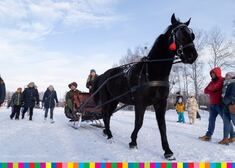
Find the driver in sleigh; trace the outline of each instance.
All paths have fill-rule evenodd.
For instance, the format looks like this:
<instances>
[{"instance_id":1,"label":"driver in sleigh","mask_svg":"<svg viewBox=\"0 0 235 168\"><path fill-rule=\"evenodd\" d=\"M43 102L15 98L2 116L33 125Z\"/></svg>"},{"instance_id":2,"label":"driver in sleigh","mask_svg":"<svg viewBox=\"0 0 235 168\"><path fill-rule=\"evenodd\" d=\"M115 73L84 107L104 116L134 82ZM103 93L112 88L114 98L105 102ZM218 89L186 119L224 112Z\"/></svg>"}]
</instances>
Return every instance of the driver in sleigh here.
<instances>
[{"instance_id":1,"label":"driver in sleigh","mask_svg":"<svg viewBox=\"0 0 235 168\"><path fill-rule=\"evenodd\" d=\"M70 91L66 93L66 102L65 106L69 108L71 111L76 112L76 111L78 108L80 104L79 94L82 92L77 89L77 83L75 82L73 82L68 85L68 86L70 89Z\"/></svg>"}]
</instances>

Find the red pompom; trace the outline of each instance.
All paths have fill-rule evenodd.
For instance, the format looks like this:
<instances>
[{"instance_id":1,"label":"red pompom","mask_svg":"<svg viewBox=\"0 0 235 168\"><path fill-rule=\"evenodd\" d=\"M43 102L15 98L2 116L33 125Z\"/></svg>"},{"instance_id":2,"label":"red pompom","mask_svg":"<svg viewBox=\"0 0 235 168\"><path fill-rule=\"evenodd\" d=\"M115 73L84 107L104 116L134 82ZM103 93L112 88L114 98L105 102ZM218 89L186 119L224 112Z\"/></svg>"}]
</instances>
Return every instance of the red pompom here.
<instances>
[{"instance_id":1,"label":"red pompom","mask_svg":"<svg viewBox=\"0 0 235 168\"><path fill-rule=\"evenodd\" d=\"M176 50L176 43L174 42L172 42L169 47L169 50L174 51Z\"/></svg>"}]
</instances>

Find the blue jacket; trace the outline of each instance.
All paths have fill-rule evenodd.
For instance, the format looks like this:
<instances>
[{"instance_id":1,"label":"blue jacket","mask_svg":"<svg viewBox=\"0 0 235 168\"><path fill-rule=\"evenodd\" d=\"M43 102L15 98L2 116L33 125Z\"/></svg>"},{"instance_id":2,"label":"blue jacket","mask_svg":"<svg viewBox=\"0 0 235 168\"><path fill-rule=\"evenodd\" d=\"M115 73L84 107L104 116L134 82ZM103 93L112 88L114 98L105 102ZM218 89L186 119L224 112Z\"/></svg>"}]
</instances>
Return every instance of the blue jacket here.
<instances>
[{"instance_id":1,"label":"blue jacket","mask_svg":"<svg viewBox=\"0 0 235 168\"><path fill-rule=\"evenodd\" d=\"M55 106L55 100L57 104L58 102L57 95L56 91L50 91L48 88L44 94L43 99L43 103L45 108L54 108Z\"/></svg>"},{"instance_id":2,"label":"blue jacket","mask_svg":"<svg viewBox=\"0 0 235 168\"><path fill-rule=\"evenodd\" d=\"M223 102L226 106L230 104L235 104L235 79L231 79L234 81L232 82L228 85L226 90L225 95L222 101L223 101Z\"/></svg>"}]
</instances>

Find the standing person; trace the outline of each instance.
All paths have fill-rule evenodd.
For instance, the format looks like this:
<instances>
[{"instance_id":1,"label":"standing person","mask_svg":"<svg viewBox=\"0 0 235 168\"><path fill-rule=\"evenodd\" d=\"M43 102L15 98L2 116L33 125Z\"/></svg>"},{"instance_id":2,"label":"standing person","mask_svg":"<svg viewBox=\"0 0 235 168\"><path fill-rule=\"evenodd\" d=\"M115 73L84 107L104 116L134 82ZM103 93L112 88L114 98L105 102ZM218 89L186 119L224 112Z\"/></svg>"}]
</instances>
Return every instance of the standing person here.
<instances>
[{"instance_id":1,"label":"standing person","mask_svg":"<svg viewBox=\"0 0 235 168\"><path fill-rule=\"evenodd\" d=\"M196 116L197 119L201 120L201 115L200 117L199 111L197 111Z\"/></svg>"},{"instance_id":2,"label":"standing person","mask_svg":"<svg viewBox=\"0 0 235 168\"><path fill-rule=\"evenodd\" d=\"M179 102L176 104L176 109L178 116L178 121L176 122L180 122L185 123L184 113L185 109L185 106L181 98L177 101Z\"/></svg>"},{"instance_id":3,"label":"standing person","mask_svg":"<svg viewBox=\"0 0 235 168\"><path fill-rule=\"evenodd\" d=\"M22 104L23 99L22 94L22 88L18 88L16 92L12 95L11 100L9 104L12 108L12 112L10 116L11 120L12 119L15 117L16 120L19 120L20 111Z\"/></svg>"},{"instance_id":4,"label":"standing person","mask_svg":"<svg viewBox=\"0 0 235 168\"><path fill-rule=\"evenodd\" d=\"M91 69L90 72L90 74L89 74L87 79L86 86L89 90L90 94L92 91L92 89L94 81L98 76L96 73L97 72L93 69Z\"/></svg>"},{"instance_id":5,"label":"standing person","mask_svg":"<svg viewBox=\"0 0 235 168\"><path fill-rule=\"evenodd\" d=\"M224 131L224 135L223 139L218 143L221 144L228 144L234 142L235 142L235 133L231 124L231 120L235 126L235 111L233 112L229 110L229 106L234 105L235 107L235 72L230 72L226 74L225 79L223 86L222 94L223 110L223 115ZM230 137L229 139L229 135L230 133Z\"/></svg>"},{"instance_id":6,"label":"standing person","mask_svg":"<svg viewBox=\"0 0 235 168\"><path fill-rule=\"evenodd\" d=\"M209 118L208 129L206 133L206 135L199 137L200 140L205 141L210 141L214 131L215 127L215 122L218 115L218 113L221 117L223 116L222 111L221 105L222 91L223 84L224 78L223 80L221 73L221 69L218 67L216 67L210 71L211 81L206 88L205 87L204 93L209 95L210 101L209 114Z\"/></svg>"},{"instance_id":7,"label":"standing person","mask_svg":"<svg viewBox=\"0 0 235 168\"><path fill-rule=\"evenodd\" d=\"M192 95L188 98L187 102L187 106L188 112L189 122L190 124L194 124L194 123L196 119L197 113L199 109L197 101L194 95Z\"/></svg>"},{"instance_id":8,"label":"standing person","mask_svg":"<svg viewBox=\"0 0 235 168\"><path fill-rule=\"evenodd\" d=\"M50 117L51 123L54 123L53 117L53 113L55 106L55 101L57 105L58 103L57 94L52 85L50 85L47 89L43 96L43 98L42 102L45 109L44 120L46 121L49 109L50 109Z\"/></svg>"},{"instance_id":9,"label":"standing person","mask_svg":"<svg viewBox=\"0 0 235 168\"><path fill-rule=\"evenodd\" d=\"M6 94L5 84L2 78L0 76L0 107L3 102L4 102Z\"/></svg>"},{"instance_id":10,"label":"standing person","mask_svg":"<svg viewBox=\"0 0 235 168\"><path fill-rule=\"evenodd\" d=\"M176 91L176 100L174 106L176 106L176 105L180 99L181 99L183 103L184 99L179 90L177 93Z\"/></svg>"},{"instance_id":11,"label":"standing person","mask_svg":"<svg viewBox=\"0 0 235 168\"><path fill-rule=\"evenodd\" d=\"M32 120L33 113L33 109L35 106L35 102L36 102L38 106L39 104L39 95L37 89L34 88L35 84L32 82L31 81L28 85L28 88L25 89L23 93L23 97L24 109L22 113L22 119L24 119L25 114L29 108L29 120Z\"/></svg>"}]
</instances>

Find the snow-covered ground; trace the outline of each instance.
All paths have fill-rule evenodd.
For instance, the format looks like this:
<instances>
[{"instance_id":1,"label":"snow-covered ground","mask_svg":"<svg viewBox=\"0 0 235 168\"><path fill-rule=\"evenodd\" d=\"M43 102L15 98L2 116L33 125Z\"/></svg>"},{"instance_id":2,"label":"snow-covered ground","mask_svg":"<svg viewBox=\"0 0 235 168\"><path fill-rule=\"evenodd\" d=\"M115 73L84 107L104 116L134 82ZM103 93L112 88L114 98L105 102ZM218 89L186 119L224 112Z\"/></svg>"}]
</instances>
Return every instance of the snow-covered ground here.
<instances>
[{"instance_id":1,"label":"snow-covered ground","mask_svg":"<svg viewBox=\"0 0 235 168\"><path fill-rule=\"evenodd\" d=\"M144 123L138 137L138 150L129 150L128 145L130 140L130 136L133 129L134 117L134 113L130 111L120 111L114 114L111 121L111 127L114 137L114 143L108 143L102 134L102 129L91 126L85 122L78 130L68 127L68 122L63 113L63 109L59 108L55 109L55 123L51 125L49 121L43 123L43 111L36 109L33 118L33 122L26 119L17 121L9 119L10 109L0 108L0 161L12 161L14 162L25 161L94 161L98 162L105 161L110 161L114 162L119 161L138 161L164 161L159 132L154 113L150 112L146 112ZM197 139L199 136L204 135L207 127L208 116L208 112L201 112L202 117L201 121L197 120L195 125L176 123L177 117L175 111L169 110L166 115L168 139L170 146L174 153L177 161L220 161L235 161L235 143L227 146L216 144L222 137L222 120L218 116L216 126L215 133L211 142L203 142ZM188 121L186 112L185 116Z\"/></svg>"}]
</instances>

